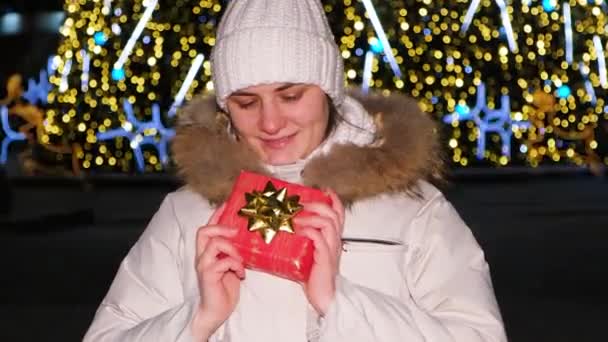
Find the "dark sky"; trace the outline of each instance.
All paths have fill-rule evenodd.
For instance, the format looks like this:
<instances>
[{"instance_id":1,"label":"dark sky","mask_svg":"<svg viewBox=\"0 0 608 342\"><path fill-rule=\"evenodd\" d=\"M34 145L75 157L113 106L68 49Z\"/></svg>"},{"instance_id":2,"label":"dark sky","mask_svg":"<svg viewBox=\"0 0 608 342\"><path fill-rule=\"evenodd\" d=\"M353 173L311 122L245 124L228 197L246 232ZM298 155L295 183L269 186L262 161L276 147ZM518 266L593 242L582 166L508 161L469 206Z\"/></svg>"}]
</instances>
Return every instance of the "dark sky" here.
<instances>
[{"instance_id":1,"label":"dark sky","mask_svg":"<svg viewBox=\"0 0 608 342\"><path fill-rule=\"evenodd\" d=\"M63 5L65 1L63 0L0 0L0 14L3 14L7 12L12 12L14 11L22 13L30 13L42 11L46 11L61 10Z\"/></svg>"},{"instance_id":2,"label":"dark sky","mask_svg":"<svg viewBox=\"0 0 608 342\"><path fill-rule=\"evenodd\" d=\"M4 97L6 80L12 73L20 73L27 78L37 76L39 71L46 66L47 56L54 54L59 42L59 35L54 32L43 32L39 21L40 15L44 13L62 11L65 0L0 0L0 18L9 13L16 12L22 16L22 32L16 34L0 35L0 49L6 53L0 53L0 98Z\"/></svg>"}]
</instances>

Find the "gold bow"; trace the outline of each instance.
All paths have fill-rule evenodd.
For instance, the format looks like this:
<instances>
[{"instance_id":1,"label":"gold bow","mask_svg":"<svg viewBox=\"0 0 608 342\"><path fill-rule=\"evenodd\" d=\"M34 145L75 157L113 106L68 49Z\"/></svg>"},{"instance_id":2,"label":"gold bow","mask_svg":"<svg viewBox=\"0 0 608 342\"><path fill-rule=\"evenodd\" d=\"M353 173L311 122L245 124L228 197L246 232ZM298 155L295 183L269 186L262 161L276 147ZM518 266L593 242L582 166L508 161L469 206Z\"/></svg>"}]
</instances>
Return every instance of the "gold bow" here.
<instances>
[{"instance_id":1,"label":"gold bow","mask_svg":"<svg viewBox=\"0 0 608 342\"><path fill-rule=\"evenodd\" d=\"M277 189L269 180L262 192L254 191L251 193L245 193L245 198L248 204L239 210L238 214L248 218L248 229L253 232L258 231L266 243L270 243L279 231L294 233L292 218L303 208L299 203L299 196L287 196L287 192L286 188Z\"/></svg>"}]
</instances>

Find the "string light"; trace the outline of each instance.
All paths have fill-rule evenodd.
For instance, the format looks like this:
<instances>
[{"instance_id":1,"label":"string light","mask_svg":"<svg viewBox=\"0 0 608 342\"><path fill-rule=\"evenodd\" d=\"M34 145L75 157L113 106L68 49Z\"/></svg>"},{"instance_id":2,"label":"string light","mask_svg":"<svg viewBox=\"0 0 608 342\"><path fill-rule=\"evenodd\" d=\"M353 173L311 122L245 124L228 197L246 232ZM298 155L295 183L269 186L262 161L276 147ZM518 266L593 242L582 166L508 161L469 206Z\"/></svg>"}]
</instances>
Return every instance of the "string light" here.
<instances>
[{"instance_id":1,"label":"string light","mask_svg":"<svg viewBox=\"0 0 608 342\"><path fill-rule=\"evenodd\" d=\"M365 56L365 61L363 73L362 89L363 93L367 94L369 91L372 73L372 66L374 59L374 54L372 51L368 51Z\"/></svg>"},{"instance_id":2,"label":"string light","mask_svg":"<svg viewBox=\"0 0 608 342\"><path fill-rule=\"evenodd\" d=\"M99 141L113 140L119 137L127 138L135 156L138 170L145 171L145 162L141 148L144 145L153 145L157 150L162 164L165 165L169 162L168 151L168 143L175 136L175 131L164 127L161 120L160 107L156 103L152 105L152 120L149 122L141 122L135 117L131 103L126 100L123 103L123 107L126 113L128 121L125 122L121 128L99 133L96 136ZM160 137L156 140L157 135Z\"/></svg>"},{"instance_id":3,"label":"string light","mask_svg":"<svg viewBox=\"0 0 608 342\"><path fill-rule=\"evenodd\" d=\"M114 65L114 69L118 70L122 69L125 62L132 52L135 45L146 25L150 19L155 8L159 0L148 0L143 3L146 9L134 30L122 52L118 60Z\"/></svg>"},{"instance_id":4,"label":"string light","mask_svg":"<svg viewBox=\"0 0 608 342\"><path fill-rule=\"evenodd\" d=\"M188 72L185 80L183 84L175 98L175 100L171 107L169 111L169 116L174 116L179 108L183 103L185 96L204 61L204 54L199 54L194 60L191 67Z\"/></svg>"},{"instance_id":5,"label":"string light","mask_svg":"<svg viewBox=\"0 0 608 342\"><path fill-rule=\"evenodd\" d=\"M596 35L593 39L595 50L597 57L598 69L599 73L600 83L603 88L608 88L608 81L606 69L606 62L604 52L604 48L602 43L600 37Z\"/></svg>"},{"instance_id":6,"label":"string light","mask_svg":"<svg viewBox=\"0 0 608 342\"><path fill-rule=\"evenodd\" d=\"M384 4L379 15L386 30L386 38L392 45L392 52L405 76L399 81L384 63L374 63L371 74L358 73L346 78L350 84L366 86L363 77L371 79L370 88L403 92L416 98L424 110L432 114L445 123L446 147L451 152L453 162L460 166L514 164L537 166L543 163L563 162L577 164L595 158L588 148L592 141L590 131L606 137L603 121L607 120L608 89L602 86L602 65L608 39L606 2L597 3L572 0L561 2L485 0L438 1L420 0L397 0ZM362 70L366 60L356 49L368 49L369 37L377 36L375 31L358 23L365 21L365 9L358 2L346 0L325 5L333 22L343 56L348 55L345 70ZM554 105L544 105L541 93L549 97ZM480 103L485 104L477 117L473 109ZM559 142L549 149L549 138ZM485 91L482 102L479 98L482 84ZM508 99L508 110L504 111L504 99ZM559 119L547 123L549 116ZM490 125L492 118L499 124Z\"/></svg>"},{"instance_id":7,"label":"string light","mask_svg":"<svg viewBox=\"0 0 608 342\"><path fill-rule=\"evenodd\" d=\"M170 166L168 145L173 135L173 117L181 105L196 93L212 89L210 67L202 56L208 54L215 43L215 29L223 8L223 2L219 0L203 0L170 2L155 0L139 0L128 4L117 1L79 1L66 0L67 17L61 28L62 38L53 62L55 66L48 79L54 88L48 93L47 126L49 142L73 141L82 142L82 152L78 157L84 169L98 169L122 172L160 172ZM180 14L178 16L168 16L169 11Z\"/></svg>"},{"instance_id":8,"label":"string light","mask_svg":"<svg viewBox=\"0 0 608 342\"><path fill-rule=\"evenodd\" d=\"M373 5L370 0L362 0L363 3L371 21L375 31L381 43L381 45L385 53L393 71L397 77L401 78L401 72L399 67L396 61L392 51L391 46L386 36L386 34L379 19L374 6Z\"/></svg>"},{"instance_id":9,"label":"string light","mask_svg":"<svg viewBox=\"0 0 608 342\"><path fill-rule=\"evenodd\" d=\"M573 52L572 29L572 22L570 9L570 5L566 2L563 6L564 25L565 25L564 31L565 37L566 60L569 65L573 63Z\"/></svg>"},{"instance_id":10,"label":"string light","mask_svg":"<svg viewBox=\"0 0 608 342\"><path fill-rule=\"evenodd\" d=\"M445 123L446 146L455 165L536 165L558 162L581 164L588 155L606 148L596 135L605 134L602 127L608 119L608 92L605 59L606 44L608 40L608 9L605 1L598 2L577 0L551 1L461 0L395 0L378 5L377 1L330 0L322 2L345 63L345 79L352 86L363 87L364 91L381 90L384 95L396 91L414 96L423 109ZM48 96L49 140L85 141L80 159L84 167L128 171L139 168L146 172L163 170L167 164L154 143L161 141L160 127L170 127L178 107L195 93L213 90L209 62L201 58L209 54L215 43L215 30L225 2L218 0L178 1L169 5L164 1L139 0L128 6L116 1L82 1L66 0L67 18L61 29L62 38L49 79L54 88ZM141 123L155 122L152 103L157 104L160 111L160 125L135 139L141 152L139 157L127 137L101 141L104 132L137 125L123 107L125 99L132 105L134 119ZM88 90L81 74L88 69ZM89 55L89 65L82 54L83 49ZM152 148L141 147L145 140Z\"/></svg>"}]
</instances>

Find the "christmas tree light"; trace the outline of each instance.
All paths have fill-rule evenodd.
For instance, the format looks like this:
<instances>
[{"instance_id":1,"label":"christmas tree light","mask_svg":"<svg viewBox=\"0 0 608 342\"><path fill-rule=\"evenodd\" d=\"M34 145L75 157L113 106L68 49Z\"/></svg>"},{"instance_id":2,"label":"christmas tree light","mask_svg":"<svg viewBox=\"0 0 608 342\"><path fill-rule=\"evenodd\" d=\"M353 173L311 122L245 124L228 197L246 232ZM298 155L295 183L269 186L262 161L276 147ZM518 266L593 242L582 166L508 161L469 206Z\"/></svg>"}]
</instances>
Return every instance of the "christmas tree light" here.
<instances>
[{"instance_id":1,"label":"christmas tree light","mask_svg":"<svg viewBox=\"0 0 608 342\"><path fill-rule=\"evenodd\" d=\"M394 0L382 2L374 0L322 2L345 63L345 80L351 86L388 94L395 92L409 94L418 100L422 109L444 124L442 133L453 164L459 166L549 165L556 163L579 165L601 162L607 163L608 82L605 62L608 39L608 7L605 0L534 0L518 1L496 0ZM46 135L42 141L67 140L82 143L83 149L79 157L85 169L105 169L113 171L163 171L168 164L166 156L159 154L170 134L161 134L161 128L168 130L179 107L197 93L213 90L209 61L205 60L215 43L215 29L225 3L215 0L133 0L97 1L65 0L66 19L61 31L63 39L58 49L50 81L54 88L48 96ZM116 135L110 140L105 133L152 121L159 127L134 135ZM133 113L125 112L127 101ZM141 140L136 149L132 139ZM159 111L158 117L153 113L156 105Z\"/></svg>"}]
</instances>

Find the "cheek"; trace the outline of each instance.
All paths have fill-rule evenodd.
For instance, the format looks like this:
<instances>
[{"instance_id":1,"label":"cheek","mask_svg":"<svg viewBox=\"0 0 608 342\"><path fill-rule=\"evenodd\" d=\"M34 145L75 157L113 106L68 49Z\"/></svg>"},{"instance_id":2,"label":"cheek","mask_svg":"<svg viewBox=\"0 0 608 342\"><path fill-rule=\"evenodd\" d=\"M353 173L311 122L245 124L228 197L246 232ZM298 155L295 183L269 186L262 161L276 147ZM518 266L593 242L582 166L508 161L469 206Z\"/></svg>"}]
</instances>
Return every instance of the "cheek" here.
<instances>
[{"instance_id":1,"label":"cheek","mask_svg":"<svg viewBox=\"0 0 608 342\"><path fill-rule=\"evenodd\" d=\"M323 127L327 125L328 119L328 114L321 111L317 111L313 112L305 110L299 110L297 111L292 111L290 117L290 121L294 124L301 128L316 128Z\"/></svg>"},{"instance_id":2,"label":"cheek","mask_svg":"<svg viewBox=\"0 0 608 342\"><path fill-rule=\"evenodd\" d=\"M257 122L254 116L248 115L240 115L236 114L231 116L231 121L235 129L242 134L246 135L255 132L257 126Z\"/></svg>"}]
</instances>

